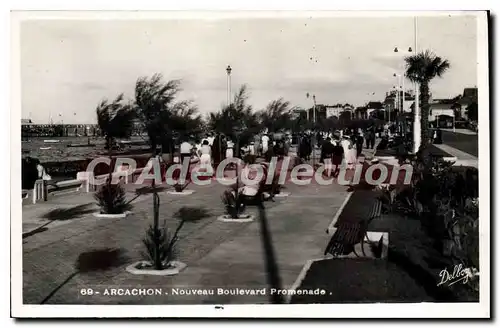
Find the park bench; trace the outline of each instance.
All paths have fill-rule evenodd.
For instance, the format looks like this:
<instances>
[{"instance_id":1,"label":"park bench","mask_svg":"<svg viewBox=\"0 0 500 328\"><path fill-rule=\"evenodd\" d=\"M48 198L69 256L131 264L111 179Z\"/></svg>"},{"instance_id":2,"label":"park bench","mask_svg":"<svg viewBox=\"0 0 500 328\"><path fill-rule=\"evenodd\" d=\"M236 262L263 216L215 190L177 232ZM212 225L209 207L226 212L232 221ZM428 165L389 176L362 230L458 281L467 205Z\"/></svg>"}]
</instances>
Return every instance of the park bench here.
<instances>
[{"instance_id":1,"label":"park bench","mask_svg":"<svg viewBox=\"0 0 500 328\"><path fill-rule=\"evenodd\" d=\"M325 250L324 255L330 254L335 257L349 254L354 251L354 246L359 243L363 245L365 237L367 237L367 230L370 223L374 219L380 217L382 209L382 202L377 199L376 198L366 218L356 222L352 222L348 221L344 222L340 222L337 224L337 228L329 242Z\"/></svg>"},{"instance_id":2,"label":"park bench","mask_svg":"<svg viewBox=\"0 0 500 328\"><path fill-rule=\"evenodd\" d=\"M36 204L36 202L42 200L46 201L47 199L47 190L46 185L42 179L40 179L35 181L32 193L32 198L33 204Z\"/></svg>"},{"instance_id":3,"label":"park bench","mask_svg":"<svg viewBox=\"0 0 500 328\"><path fill-rule=\"evenodd\" d=\"M82 180L74 179L72 180L67 180L61 181L54 183L50 183L49 181L47 188L47 192L52 195L64 193L71 192L79 191L83 184Z\"/></svg>"}]
</instances>

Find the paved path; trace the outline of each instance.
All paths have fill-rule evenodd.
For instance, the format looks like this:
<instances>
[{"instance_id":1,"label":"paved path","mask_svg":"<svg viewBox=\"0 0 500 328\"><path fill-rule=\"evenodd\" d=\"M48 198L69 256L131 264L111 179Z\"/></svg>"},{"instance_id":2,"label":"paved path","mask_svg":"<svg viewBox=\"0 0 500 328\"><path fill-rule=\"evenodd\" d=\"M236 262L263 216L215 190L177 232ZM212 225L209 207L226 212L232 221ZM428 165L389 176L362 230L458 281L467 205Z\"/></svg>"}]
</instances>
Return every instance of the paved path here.
<instances>
[{"instance_id":1,"label":"paved path","mask_svg":"<svg viewBox=\"0 0 500 328\"><path fill-rule=\"evenodd\" d=\"M448 145L444 144L435 144L434 146L444 151L452 156L457 158L456 162L455 160L455 165L462 166L468 166L478 168L478 159L477 157Z\"/></svg>"},{"instance_id":2,"label":"paved path","mask_svg":"<svg viewBox=\"0 0 500 328\"><path fill-rule=\"evenodd\" d=\"M467 135L476 135L477 137L477 132L467 129L455 129L455 131L452 129L441 129L441 130L449 132L457 133Z\"/></svg>"},{"instance_id":3,"label":"paved path","mask_svg":"<svg viewBox=\"0 0 500 328\"><path fill-rule=\"evenodd\" d=\"M114 268L98 272L79 273L68 282L50 299L49 303L71 304L190 304L251 303L268 303L269 297L223 295L199 296L164 295L160 296L82 296L78 293L83 287L102 291L106 288L147 287L161 288L168 292L173 287L208 288L261 288L267 285L264 254L262 246L259 220L248 223L229 223L217 221L216 217L224 213L220 196L225 187L214 183L208 186L189 186L197 192L190 196L173 196L161 191L160 219L172 230L178 225L172 214L182 206L203 207L210 212L210 217L195 223L186 224L181 231L181 239L178 245L179 259L188 265L187 269L177 276L171 277L132 275L125 271L126 266L142 258L144 230L152 223L152 198L147 196L136 202L133 210L134 214L124 219L96 219L90 213L58 225L49 225L47 230L23 239L23 297L25 303L37 304L75 272L75 263L80 254L98 249L111 248L121 249L126 260ZM305 262L310 259L320 257L328 240L325 230L347 194L346 187L335 185L325 186L313 185L305 186L287 185L287 191L293 193L288 198L266 203L266 214L283 286L290 287L298 276ZM59 207L67 207L88 202L92 197L88 194L78 194L41 205L23 207L23 221L36 220L40 213ZM249 212L256 214L256 209L250 207Z\"/></svg>"},{"instance_id":4,"label":"paved path","mask_svg":"<svg viewBox=\"0 0 500 328\"><path fill-rule=\"evenodd\" d=\"M443 144L445 144L472 155L478 157L478 134L469 134L455 133L447 131L443 131L442 138Z\"/></svg>"}]
</instances>

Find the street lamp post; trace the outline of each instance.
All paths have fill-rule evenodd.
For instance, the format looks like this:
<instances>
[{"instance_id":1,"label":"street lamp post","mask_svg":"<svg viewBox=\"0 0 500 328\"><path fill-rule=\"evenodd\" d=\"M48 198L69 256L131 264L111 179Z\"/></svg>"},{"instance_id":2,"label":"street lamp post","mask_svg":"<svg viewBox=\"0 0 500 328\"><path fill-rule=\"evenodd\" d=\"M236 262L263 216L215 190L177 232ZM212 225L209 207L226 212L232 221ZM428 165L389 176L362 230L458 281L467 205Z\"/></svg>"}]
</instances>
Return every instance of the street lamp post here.
<instances>
[{"instance_id":1,"label":"street lamp post","mask_svg":"<svg viewBox=\"0 0 500 328\"><path fill-rule=\"evenodd\" d=\"M231 104L231 73L232 69L229 64L226 69L227 75L227 103L229 107Z\"/></svg>"},{"instance_id":2,"label":"street lamp post","mask_svg":"<svg viewBox=\"0 0 500 328\"><path fill-rule=\"evenodd\" d=\"M418 102L418 88L417 83L414 84L415 92L415 101L413 133L414 133L414 147L413 152L416 153L420 145L420 122ZM403 112L405 108L405 104L406 98L404 81L405 83L405 73L403 67L403 73L400 75L401 79L401 83L398 87L402 89L402 96L400 97L401 101L401 111ZM414 18L415 30L415 40L414 49L411 47L408 48L408 52L411 53L415 52L416 55L417 51L417 26L416 17ZM397 46L394 50L395 53L399 52ZM398 94L400 92L398 88ZM394 74L395 77L397 74Z\"/></svg>"},{"instance_id":3,"label":"street lamp post","mask_svg":"<svg viewBox=\"0 0 500 328\"><path fill-rule=\"evenodd\" d=\"M315 124L316 122L316 97L317 96L313 95L313 120Z\"/></svg>"},{"instance_id":4,"label":"street lamp post","mask_svg":"<svg viewBox=\"0 0 500 328\"><path fill-rule=\"evenodd\" d=\"M420 119L419 96L419 86L416 82L414 83L415 87L414 117L413 130L413 136L414 144L413 153L417 153L420 147L421 141L421 124ZM415 15L414 20L414 51L416 55L418 53L417 42L417 32L418 34L417 25L417 18Z\"/></svg>"},{"instance_id":5,"label":"street lamp post","mask_svg":"<svg viewBox=\"0 0 500 328\"><path fill-rule=\"evenodd\" d=\"M231 75L232 69L230 65L228 65L226 69L227 75L227 104L230 108L231 104ZM221 136L220 133L218 138L219 148L219 164L223 157L222 144Z\"/></svg>"}]
</instances>

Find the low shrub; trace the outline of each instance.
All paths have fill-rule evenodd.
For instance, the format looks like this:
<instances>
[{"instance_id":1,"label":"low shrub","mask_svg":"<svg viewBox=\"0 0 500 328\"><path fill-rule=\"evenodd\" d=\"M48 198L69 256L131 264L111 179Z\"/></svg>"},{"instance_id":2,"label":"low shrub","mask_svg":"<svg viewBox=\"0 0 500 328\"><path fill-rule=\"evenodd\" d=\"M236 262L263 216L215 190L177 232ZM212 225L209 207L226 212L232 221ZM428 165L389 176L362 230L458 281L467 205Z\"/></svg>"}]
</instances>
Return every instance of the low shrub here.
<instances>
[{"instance_id":1,"label":"low shrub","mask_svg":"<svg viewBox=\"0 0 500 328\"><path fill-rule=\"evenodd\" d=\"M98 190L94 196L100 209L100 214L120 214L130 210L133 206L127 202L126 197L126 193L124 189L121 184L105 184Z\"/></svg>"},{"instance_id":2,"label":"low shrub","mask_svg":"<svg viewBox=\"0 0 500 328\"><path fill-rule=\"evenodd\" d=\"M166 226L166 222L165 220L162 227L155 227L151 224L146 232L146 236L142 240L146 250L142 255L145 258L153 264L156 270L163 270L171 261L175 260L178 254L174 237L168 230Z\"/></svg>"}]
</instances>

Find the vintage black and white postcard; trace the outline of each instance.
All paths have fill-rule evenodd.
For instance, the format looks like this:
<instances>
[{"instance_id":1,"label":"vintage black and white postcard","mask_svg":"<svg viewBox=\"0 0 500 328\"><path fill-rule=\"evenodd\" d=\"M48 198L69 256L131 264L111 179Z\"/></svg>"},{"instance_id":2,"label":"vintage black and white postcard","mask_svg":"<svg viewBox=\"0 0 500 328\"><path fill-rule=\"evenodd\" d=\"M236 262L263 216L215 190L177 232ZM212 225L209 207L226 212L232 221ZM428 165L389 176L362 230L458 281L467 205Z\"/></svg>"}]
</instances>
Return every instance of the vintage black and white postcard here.
<instances>
[{"instance_id":1,"label":"vintage black and white postcard","mask_svg":"<svg viewBox=\"0 0 500 328\"><path fill-rule=\"evenodd\" d=\"M490 158L488 50L488 13L484 11L374 12L299 11L293 12L40 12L20 11L11 13L12 41L12 218L12 316L17 317L272 317L281 318L440 317L490 317Z\"/></svg>"}]
</instances>

